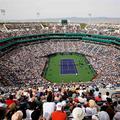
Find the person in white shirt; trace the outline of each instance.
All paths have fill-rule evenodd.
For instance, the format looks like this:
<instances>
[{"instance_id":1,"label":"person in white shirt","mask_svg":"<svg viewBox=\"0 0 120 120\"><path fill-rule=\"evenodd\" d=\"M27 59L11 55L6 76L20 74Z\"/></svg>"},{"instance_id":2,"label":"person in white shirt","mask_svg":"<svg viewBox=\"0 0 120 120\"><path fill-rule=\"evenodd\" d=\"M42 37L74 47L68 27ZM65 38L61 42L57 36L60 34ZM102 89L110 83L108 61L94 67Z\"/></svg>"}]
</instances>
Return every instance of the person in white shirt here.
<instances>
[{"instance_id":1,"label":"person in white shirt","mask_svg":"<svg viewBox=\"0 0 120 120\"><path fill-rule=\"evenodd\" d=\"M109 92L105 92L107 93L104 95L102 95L102 101L107 101L107 98L110 98L109 94L110 96Z\"/></svg>"},{"instance_id":2,"label":"person in white shirt","mask_svg":"<svg viewBox=\"0 0 120 120\"><path fill-rule=\"evenodd\" d=\"M97 97L99 94L99 90L100 89L96 88L94 93L94 97Z\"/></svg>"},{"instance_id":3,"label":"person in white shirt","mask_svg":"<svg viewBox=\"0 0 120 120\"><path fill-rule=\"evenodd\" d=\"M44 102L43 105L43 116L46 120L50 120L51 116L51 114L55 109L55 103L53 102L53 98L52 93L51 91L47 97L47 102Z\"/></svg>"}]
</instances>

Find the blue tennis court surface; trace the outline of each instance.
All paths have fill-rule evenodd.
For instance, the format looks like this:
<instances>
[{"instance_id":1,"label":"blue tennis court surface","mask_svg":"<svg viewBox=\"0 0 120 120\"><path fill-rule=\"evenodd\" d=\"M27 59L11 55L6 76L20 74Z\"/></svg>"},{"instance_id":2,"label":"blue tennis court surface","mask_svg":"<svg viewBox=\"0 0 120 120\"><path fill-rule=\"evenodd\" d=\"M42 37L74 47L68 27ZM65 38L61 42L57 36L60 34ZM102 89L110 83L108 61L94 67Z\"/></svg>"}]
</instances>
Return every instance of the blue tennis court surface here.
<instances>
[{"instance_id":1,"label":"blue tennis court surface","mask_svg":"<svg viewBox=\"0 0 120 120\"><path fill-rule=\"evenodd\" d=\"M74 59L61 59L60 63L61 69L61 74L77 74L78 72L75 64Z\"/></svg>"}]
</instances>

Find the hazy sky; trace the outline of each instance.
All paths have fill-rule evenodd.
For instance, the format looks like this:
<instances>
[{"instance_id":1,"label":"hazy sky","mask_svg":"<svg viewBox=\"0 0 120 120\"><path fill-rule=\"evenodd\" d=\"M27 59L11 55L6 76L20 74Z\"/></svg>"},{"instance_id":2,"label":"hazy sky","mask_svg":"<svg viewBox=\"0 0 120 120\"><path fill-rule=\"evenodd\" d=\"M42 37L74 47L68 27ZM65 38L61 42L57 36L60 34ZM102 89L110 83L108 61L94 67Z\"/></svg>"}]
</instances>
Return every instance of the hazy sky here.
<instances>
[{"instance_id":1,"label":"hazy sky","mask_svg":"<svg viewBox=\"0 0 120 120\"><path fill-rule=\"evenodd\" d=\"M38 17L41 18L45 18L64 17L88 17L88 13L92 13L92 17L120 17L120 0L0 0L0 9L5 9L5 16L0 12L0 19L4 19L4 17L6 17L6 19L37 19ZM37 15L37 13L40 13L40 15Z\"/></svg>"}]
</instances>

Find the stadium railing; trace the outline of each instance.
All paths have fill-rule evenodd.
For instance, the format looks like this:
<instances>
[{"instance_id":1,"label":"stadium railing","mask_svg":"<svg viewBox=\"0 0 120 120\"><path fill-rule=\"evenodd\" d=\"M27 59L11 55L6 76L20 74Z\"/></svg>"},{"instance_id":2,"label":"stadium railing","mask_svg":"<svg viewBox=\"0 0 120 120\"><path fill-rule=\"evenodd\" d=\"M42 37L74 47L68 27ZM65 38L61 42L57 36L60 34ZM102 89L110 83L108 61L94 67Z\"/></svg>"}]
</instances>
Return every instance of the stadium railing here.
<instances>
[{"instance_id":1,"label":"stadium railing","mask_svg":"<svg viewBox=\"0 0 120 120\"><path fill-rule=\"evenodd\" d=\"M114 36L110 36L96 35L89 34L83 33L49 33L45 34L38 34L30 35L18 36L2 39L0 41L0 52L2 52L6 50L8 48L12 46L14 46L18 45L22 43L30 42L39 41L52 40L50 39L56 40L56 39L60 40L60 39L64 40L62 39L70 40L74 40L78 39L76 40L89 41L96 42L105 43L117 45L119 46L120 44L120 38Z\"/></svg>"}]
</instances>

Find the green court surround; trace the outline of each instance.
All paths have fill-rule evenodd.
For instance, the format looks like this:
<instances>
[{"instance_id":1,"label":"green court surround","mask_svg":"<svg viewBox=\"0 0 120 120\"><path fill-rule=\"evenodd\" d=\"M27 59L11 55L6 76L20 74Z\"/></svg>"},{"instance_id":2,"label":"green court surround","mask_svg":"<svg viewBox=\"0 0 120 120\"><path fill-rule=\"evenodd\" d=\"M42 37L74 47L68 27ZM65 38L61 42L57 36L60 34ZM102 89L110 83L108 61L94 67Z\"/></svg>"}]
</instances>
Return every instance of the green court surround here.
<instances>
[{"instance_id":1,"label":"green court surround","mask_svg":"<svg viewBox=\"0 0 120 120\"><path fill-rule=\"evenodd\" d=\"M54 83L61 83L66 82L64 83L77 82L85 82L90 81L96 76L96 72L95 71L91 65L86 58L85 55L76 53L57 53L55 54L49 55L49 59L48 62L47 62L43 72L43 77L49 81L53 82ZM62 59L74 59L75 63L77 68L78 74L64 74L66 75L61 74L60 69L61 71L60 66L60 60Z\"/></svg>"}]
</instances>

